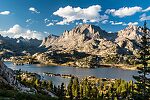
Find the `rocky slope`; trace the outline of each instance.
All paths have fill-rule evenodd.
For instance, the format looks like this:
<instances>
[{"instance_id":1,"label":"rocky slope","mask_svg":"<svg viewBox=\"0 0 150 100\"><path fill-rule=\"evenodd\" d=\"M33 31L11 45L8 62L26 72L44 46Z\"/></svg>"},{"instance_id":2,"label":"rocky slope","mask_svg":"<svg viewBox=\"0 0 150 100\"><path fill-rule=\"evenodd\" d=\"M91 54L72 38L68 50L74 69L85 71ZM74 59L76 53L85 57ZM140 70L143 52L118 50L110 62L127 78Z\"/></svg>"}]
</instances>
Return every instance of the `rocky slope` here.
<instances>
[{"instance_id":1,"label":"rocky slope","mask_svg":"<svg viewBox=\"0 0 150 100\"><path fill-rule=\"evenodd\" d=\"M5 55L5 56L9 55L13 55L28 54L33 54L35 53L43 50L44 49L40 48L39 47L42 41L41 40L33 39L25 39L21 37L19 38L13 39L15 38L4 37L0 35L0 55Z\"/></svg>"},{"instance_id":2,"label":"rocky slope","mask_svg":"<svg viewBox=\"0 0 150 100\"><path fill-rule=\"evenodd\" d=\"M138 50L139 49L137 45L135 44L138 44L140 42L142 33L142 27L130 25L124 29L115 33L108 33L97 26L86 24L82 24L84 25L80 25L69 31L65 31L60 37L51 35L50 36L45 38L42 43L41 46L44 46L50 50L59 50L66 51L75 50L79 52L84 52L90 54L103 56L107 55L116 54L135 54Z\"/></svg>"},{"instance_id":3,"label":"rocky slope","mask_svg":"<svg viewBox=\"0 0 150 100\"><path fill-rule=\"evenodd\" d=\"M132 54L136 54L137 50L138 52L139 47L137 46L141 40L142 34L142 30L143 32L142 27L130 25L129 26L122 30L118 32L117 37L115 40L115 44L116 42L122 49L123 47L124 52L125 50Z\"/></svg>"},{"instance_id":4,"label":"rocky slope","mask_svg":"<svg viewBox=\"0 0 150 100\"><path fill-rule=\"evenodd\" d=\"M70 31L66 31L61 35L63 36L50 36L44 39L41 45L42 46L44 46L50 49L51 50L59 50L68 51L75 50L79 52L84 52L90 54L102 55L109 52L111 54L117 53L118 52L116 48L120 48L119 47L115 42L114 44L112 38L116 36L111 34L103 30L99 27L92 25L87 24L83 24L76 27Z\"/></svg>"},{"instance_id":5,"label":"rocky slope","mask_svg":"<svg viewBox=\"0 0 150 100\"><path fill-rule=\"evenodd\" d=\"M14 91L15 93L17 92L21 93L25 93L29 95L32 94L41 94L41 92L38 91L37 90L35 87L32 87L29 85L22 84L24 83L20 80L19 82L17 79L18 76L16 75L15 71L14 71L6 66L1 60L0 63L0 88L2 92L4 88L4 91L8 91L6 90L10 91L10 93ZM33 73L32 72L32 76L30 72L30 75L25 73L23 73L19 75L23 77L20 77L25 79L23 80L29 80L31 79L36 77L36 78L39 79L41 78L37 78L38 77L40 77L40 75ZM56 97L57 99L57 96L50 91L46 90L48 89L43 89L42 91L43 94L51 97ZM3 98L3 93L1 93L2 95ZM11 97L10 95L9 93L9 97ZM35 77L34 76L35 74Z\"/></svg>"},{"instance_id":6,"label":"rocky slope","mask_svg":"<svg viewBox=\"0 0 150 100\"><path fill-rule=\"evenodd\" d=\"M23 85L19 83L16 79L16 77L13 70L9 68L7 68L7 67L4 63L0 61L0 83L5 84L6 84L13 87L17 89L21 89L23 86Z\"/></svg>"}]
</instances>

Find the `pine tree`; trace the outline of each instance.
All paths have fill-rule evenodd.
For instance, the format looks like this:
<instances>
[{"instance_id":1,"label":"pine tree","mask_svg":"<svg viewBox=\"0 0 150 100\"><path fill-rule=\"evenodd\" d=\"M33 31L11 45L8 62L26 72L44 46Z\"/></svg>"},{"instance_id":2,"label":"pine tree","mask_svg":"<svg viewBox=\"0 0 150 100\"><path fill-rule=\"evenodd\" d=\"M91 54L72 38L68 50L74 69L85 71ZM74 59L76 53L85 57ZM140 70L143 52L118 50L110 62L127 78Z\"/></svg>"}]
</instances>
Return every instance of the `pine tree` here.
<instances>
[{"instance_id":1,"label":"pine tree","mask_svg":"<svg viewBox=\"0 0 150 100\"><path fill-rule=\"evenodd\" d=\"M41 85L42 88L46 88L47 84L45 80L42 80Z\"/></svg>"},{"instance_id":2,"label":"pine tree","mask_svg":"<svg viewBox=\"0 0 150 100\"><path fill-rule=\"evenodd\" d=\"M75 78L72 77L68 85L67 89L67 93L69 97L70 100L74 99L73 98L72 90L73 80Z\"/></svg>"},{"instance_id":3,"label":"pine tree","mask_svg":"<svg viewBox=\"0 0 150 100\"><path fill-rule=\"evenodd\" d=\"M80 85L80 91L79 89L80 93L80 99L83 99L83 87L81 83Z\"/></svg>"},{"instance_id":4,"label":"pine tree","mask_svg":"<svg viewBox=\"0 0 150 100\"><path fill-rule=\"evenodd\" d=\"M61 100L61 89L60 85L58 85L56 95L60 97Z\"/></svg>"},{"instance_id":5,"label":"pine tree","mask_svg":"<svg viewBox=\"0 0 150 100\"><path fill-rule=\"evenodd\" d=\"M65 96L65 90L64 83L62 83L60 89L60 99L63 100Z\"/></svg>"},{"instance_id":6,"label":"pine tree","mask_svg":"<svg viewBox=\"0 0 150 100\"><path fill-rule=\"evenodd\" d=\"M139 67L138 70L139 75L138 76L134 76L132 77L136 80L137 88L137 92L140 94L135 98L140 99L147 100L150 96L150 78L146 77L150 74L150 68L148 64L148 60L150 60L150 56L149 45L150 47L149 38L150 36L148 32L147 31L148 29L146 25L146 20L144 24L143 34L141 40L141 42L139 46L140 47L140 51L139 53L140 57L138 57L139 62L142 66L143 67Z\"/></svg>"},{"instance_id":7,"label":"pine tree","mask_svg":"<svg viewBox=\"0 0 150 100\"><path fill-rule=\"evenodd\" d=\"M99 93L97 88L95 84L91 90L91 98L90 99L94 100L98 98L98 93Z\"/></svg>"},{"instance_id":8,"label":"pine tree","mask_svg":"<svg viewBox=\"0 0 150 100\"><path fill-rule=\"evenodd\" d=\"M56 95L57 93L57 88L54 84L54 86L53 90Z\"/></svg>"},{"instance_id":9,"label":"pine tree","mask_svg":"<svg viewBox=\"0 0 150 100\"><path fill-rule=\"evenodd\" d=\"M113 83L111 86L110 93L111 91L111 100L114 100L115 94L114 90L115 91L114 85Z\"/></svg>"},{"instance_id":10,"label":"pine tree","mask_svg":"<svg viewBox=\"0 0 150 100\"><path fill-rule=\"evenodd\" d=\"M83 79L83 85L82 83L83 87L83 90L82 88L83 94L83 98L87 98L88 96L88 89L87 84L88 86L88 82L87 77L84 81Z\"/></svg>"},{"instance_id":11,"label":"pine tree","mask_svg":"<svg viewBox=\"0 0 150 100\"><path fill-rule=\"evenodd\" d=\"M72 88L73 96L77 99L79 99L80 93L79 92L80 86L79 88L79 83L78 78L75 78L73 82Z\"/></svg>"},{"instance_id":12,"label":"pine tree","mask_svg":"<svg viewBox=\"0 0 150 100\"><path fill-rule=\"evenodd\" d=\"M36 79L34 83L35 88L38 88L40 86L39 82L40 84L40 80L38 79Z\"/></svg>"},{"instance_id":13,"label":"pine tree","mask_svg":"<svg viewBox=\"0 0 150 100\"><path fill-rule=\"evenodd\" d=\"M48 90L51 91L53 90L53 85L52 81L49 80L47 84L48 84L47 87Z\"/></svg>"}]
</instances>

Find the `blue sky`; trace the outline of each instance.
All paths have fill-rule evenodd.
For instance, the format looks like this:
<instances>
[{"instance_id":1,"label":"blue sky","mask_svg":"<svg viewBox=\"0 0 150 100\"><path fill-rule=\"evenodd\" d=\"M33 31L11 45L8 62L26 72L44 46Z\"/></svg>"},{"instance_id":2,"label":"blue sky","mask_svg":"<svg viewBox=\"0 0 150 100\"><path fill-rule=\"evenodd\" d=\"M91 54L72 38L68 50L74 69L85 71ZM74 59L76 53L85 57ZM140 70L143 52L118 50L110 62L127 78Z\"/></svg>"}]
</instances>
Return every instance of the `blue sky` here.
<instances>
[{"instance_id":1,"label":"blue sky","mask_svg":"<svg viewBox=\"0 0 150 100\"><path fill-rule=\"evenodd\" d=\"M5 36L16 37L22 36L26 38L37 38L41 39L49 34L52 34L59 35L63 33L63 31L72 29L74 27L79 24L85 23L97 25L101 27L103 29L109 32L113 32L118 31L126 27L130 24L142 26L145 19L148 23L148 27L150 27L149 23L150 17L150 0L0 0L0 30L1 34Z\"/></svg>"}]
</instances>

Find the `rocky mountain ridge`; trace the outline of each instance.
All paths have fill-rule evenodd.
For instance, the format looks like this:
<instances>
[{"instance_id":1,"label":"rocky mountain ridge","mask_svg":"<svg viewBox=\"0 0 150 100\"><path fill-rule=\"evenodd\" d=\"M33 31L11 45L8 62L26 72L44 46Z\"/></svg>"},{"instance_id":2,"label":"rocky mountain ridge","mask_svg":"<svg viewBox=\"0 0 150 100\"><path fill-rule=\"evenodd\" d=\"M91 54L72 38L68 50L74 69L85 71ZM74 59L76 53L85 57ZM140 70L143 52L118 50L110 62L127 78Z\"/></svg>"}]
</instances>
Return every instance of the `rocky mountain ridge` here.
<instances>
[{"instance_id":1,"label":"rocky mountain ridge","mask_svg":"<svg viewBox=\"0 0 150 100\"><path fill-rule=\"evenodd\" d=\"M114 54L136 54L137 50L138 52L138 47L134 44L138 44L140 42L142 34L142 27L130 25L124 29L115 33L109 33L103 30L99 27L94 25L84 24L83 25L79 25L71 30L70 31L66 31L60 36L52 36L52 35L43 39L41 46L44 46L50 50L59 50L66 51L75 50L79 52L83 52L94 55L101 55L99 56Z\"/></svg>"},{"instance_id":2,"label":"rocky mountain ridge","mask_svg":"<svg viewBox=\"0 0 150 100\"><path fill-rule=\"evenodd\" d=\"M4 56L9 55L18 55L29 54L33 54L40 51L40 50L42 51L41 47L40 49L39 47L42 41L41 40L33 39L26 39L22 37L18 38L14 38L4 37L0 35L0 55L6 55Z\"/></svg>"}]
</instances>

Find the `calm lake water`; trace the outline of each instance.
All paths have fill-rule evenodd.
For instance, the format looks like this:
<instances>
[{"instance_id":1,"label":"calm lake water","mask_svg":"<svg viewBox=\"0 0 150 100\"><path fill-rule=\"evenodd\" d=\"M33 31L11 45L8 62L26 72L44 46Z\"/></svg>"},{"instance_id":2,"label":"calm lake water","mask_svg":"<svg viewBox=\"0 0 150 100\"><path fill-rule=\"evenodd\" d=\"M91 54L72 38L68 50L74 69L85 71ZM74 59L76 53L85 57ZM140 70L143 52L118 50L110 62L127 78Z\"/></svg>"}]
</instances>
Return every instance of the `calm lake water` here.
<instances>
[{"instance_id":1,"label":"calm lake water","mask_svg":"<svg viewBox=\"0 0 150 100\"><path fill-rule=\"evenodd\" d=\"M70 79L67 79L59 77L51 77L43 75L43 72L50 72L58 74L58 73L61 74L72 74L76 76L82 77L89 76L95 76L101 78L110 78L123 79L127 81L132 80L133 80L132 76L134 75L138 75L137 71L135 70L125 70L117 68L103 68L105 67L92 69L82 68L69 67L55 66L47 66L36 64L38 65L26 65L20 66L22 65L16 66L14 65L10 62L5 62L6 65L10 68L14 70L16 70L20 69L24 71L33 72L34 72L41 75L43 78L44 79L48 80L52 80L55 85L60 85L63 81L65 84L69 84L68 83Z\"/></svg>"}]
</instances>

